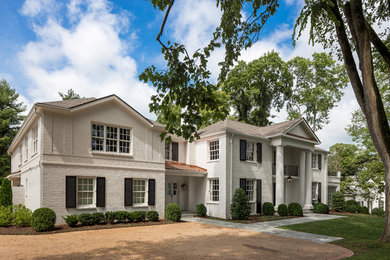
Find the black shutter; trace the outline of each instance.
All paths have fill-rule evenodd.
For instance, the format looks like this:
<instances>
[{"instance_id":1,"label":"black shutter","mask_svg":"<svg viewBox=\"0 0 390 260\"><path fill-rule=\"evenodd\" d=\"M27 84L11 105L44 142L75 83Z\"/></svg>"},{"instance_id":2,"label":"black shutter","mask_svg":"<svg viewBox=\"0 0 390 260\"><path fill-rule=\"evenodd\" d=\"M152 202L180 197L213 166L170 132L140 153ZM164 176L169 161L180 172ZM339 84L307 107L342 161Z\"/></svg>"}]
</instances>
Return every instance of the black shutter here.
<instances>
[{"instance_id":1,"label":"black shutter","mask_svg":"<svg viewBox=\"0 0 390 260\"><path fill-rule=\"evenodd\" d=\"M322 165L322 155L320 154L318 154L318 169L320 169L321 171Z\"/></svg>"},{"instance_id":2,"label":"black shutter","mask_svg":"<svg viewBox=\"0 0 390 260\"><path fill-rule=\"evenodd\" d=\"M256 213L260 214L261 213L262 203L262 182L261 180L257 180L256 183Z\"/></svg>"},{"instance_id":3,"label":"black shutter","mask_svg":"<svg viewBox=\"0 0 390 260\"><path fill-rule=\"evenodd\" d=\"M155 205L155 179L149 179L148 182L148 205Z\"/></svg>"},{"instance_id":4,"label":"black shutter","mask_svg":"<svg viewBox=\"0 0 390 260\"><path fill-rule=\"evenodd\" d=\"M124 205L127 206L132 206L133 204L132 196L133 190L133 179L131 178L125 178L124 189Z\"/></svg>"},{"instance_id":5,"label":"black shutter","mask_svg":"<svg viewBox=\"0 0 390 260\"><path fill-rule=\"evenodd\" d=\"M275 207L276 201L276 183L273 183L273 204Z\"/></svg>"},{"instance_id":6,"label":"black shutter","mask_svg":"<svg viewBox=\"0 0 390 260\"><path fill-rule=\"evenodd\" d=\"M322 192L321 182L319 182L318 185L318 201L319 203L322 202L322 194L321 196Z\"/></svg>"},{"instance_id":7,"label":"black shutter","mask_svg":"<svg viewBox=\"0 0 390 260\"><path fill-rule=\"evenodd\" d=\"M240 188L244 190L245 192L246 190L246 179L240 178Z\"/></svg>"},{"instance_id":8,"label":"black shutter","mask_svg":"<svg viewBox=\"0 0 390 260\"><path fill-rule=\"evenodd\" d=\"M66 176L66 208L75 208L76 206L76 176Z\"/></svg>"},{"instance_id":9,"label":"black shutter","mask_svg":"<svg viewBox=\"0 0 390 260\"><path fill-rule=\"evenodd\" d=\"M172 142L172 161L178 161L178 143L176 142Z\"/></svg>"},{"instance_id":10,"label":"black shutter","mask_svg":"<svg viewBox=\"0 0 390 260\"><path fill-rule=\"evenodd\" d=\"M97 185L96 202L96 206L99 207L105 207L105 178L103 177L97 177Z\"/></svg>"},{"instance_id":11,"label":"black shutter","mask_svg":"<svg viewBox=\"0 0 390 260\"><path fill-rule=\"evenodd\" d=\"M246 161L246 140L244 140L240 139L240 161Z\"/></svg>"},{"instance_id":12,"label":"black shutter","mask_svg":"<svg viewBox=\"0 0 390 260\"><path fill-rule=\"evenodd\" d=\"M257 143L257 161L258 163L262 163L262 143Z\"/></svg>"}]
</instances>

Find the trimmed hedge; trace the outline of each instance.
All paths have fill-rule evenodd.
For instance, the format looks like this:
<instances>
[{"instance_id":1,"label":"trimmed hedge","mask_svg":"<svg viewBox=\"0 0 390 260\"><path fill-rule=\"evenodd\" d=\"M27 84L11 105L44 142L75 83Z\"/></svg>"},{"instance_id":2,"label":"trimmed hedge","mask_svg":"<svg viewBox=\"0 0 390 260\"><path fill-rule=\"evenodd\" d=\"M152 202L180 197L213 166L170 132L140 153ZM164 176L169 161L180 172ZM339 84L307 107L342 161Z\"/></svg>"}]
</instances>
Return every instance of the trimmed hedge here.
<instances>
[{"instance_id":1,"label":"trimmed hedge","mask_svg":"<svg viewBox=\"0 0 390 260\"><path fill-rule=\"evenodd\" d=\"M385 211L381 208L376 208L372 209L372 214L380 217L384 217L385 215Z\"/></svg>"},{"instance_id":2,"label":"trimmed hedge","mask_svg":"<svg viewBox=\"0 0 390 260\"><path fill-rule=\"evenodd\" d=\"M270 202L267 202L263 203L262 209L263 215L269 216L273 216L275 213L274 207L272 203Z\"/></svg>"},{"instance_id":3,"label":"trimmed hedge","mask_svg":"<svg viewBox=\"0 0 390 260\"><path fill-rule=\"evenodd\" d=\"M354 204L351 204L346 206L346 211L350 213L357 213L359 211L359 207Z\"/></svg>"},{"instance_id":4,"label":"trimmed hedge","mask_svg":"<svg viewBox=\"0 0 390 260\"><path fill-rule=\"evenodd\" d=\"M359 207L358 212L362 214L369 214L369 211L367 207L365 206L361 206L363 207Z\"/></svg>"},{"instance_id":5,"label":"trimmed hedge","mask_svg":"<svg viewBox=\"0 0 390 260\"><path fill-rule=\"evenodd\" d=\"M288 205L288 209L289 215L296 216L303 216L303 212L302 208L300 204L295 202L293 202Z\"/></svg>"},{"instance_id":6,"label":"trimmed hedge","mask_svg":"<svg viewBox=\"0 0 390 260\"><path fill-rule=\"evenodd\" d=\"M146 216L149 221L154 222L158 222L159 220L159 215L157 211L148 211L147 213L146 211Z\"/></svg>"},{"instance_id":7,"label":"trimmed hedge","mask_svg":"<svg viewBox=\"0 0 390 260\"><path fill-rule=\"evenodd\" d=\"M145 221L146 217L146 211L137 211L133 212L134 214L134 221L137 222L141 222Z\"/></svg>"},{"instance_id":8,"label":"trimmed hedge","mask_svg":"<svg viewBox=\"0 0 390 260\"><path fill-rule=\"evenodd\" d=\"M323 203L317 203L315 204L314 205L314 213L327 214L329 214L329 206Z\"/></svg>"},{"instance_id":9,"label":"trimmed hedge","mask_svg":"<svg viewBox=\"0 0 390 260\"><path fill-rule=\"evenodd\" d=\"M31 225L33 229L39 232L49 231L53 229L56 221L56 215L54 211L52 209L48 208L38 208L33 212L32 217Z\"/></svg>"},{"instance_id":10,"label":"trimmed hedge","mask_svg":"<svg viewBox=\"0 0 390 260\"><path fill-rule=\"evenodd\" d=\"M332 197L332 209L335 211L340 212L344 212L346 207L345 199L342 193L340 192L335 192Z\"/></svg>"},{"instance_id":11,"label":"trimmed hedge","mask_svg":"<svg viewBox=\"0 0 390 260\"><path fill-rule=\"evenodd\" d=\"M63 218L67 225L71 227L75 227L78 224L79 220L78 215L74 214L70 215L67 215L69 216L63 217Z\"/></svg>"},{"instance_id":12,"label":"trimmed hedge","mask_svg":"<svg viewBox=\"0 0 390 260\"><path fill-rule=\"evenodd\" d=\"M114 224L116 220L116 212L111 211L107 211L106 213L105 211L105 218L106 222L111 223L109 224Z\"/></svg>"},{"instance_id":13,"label":"trimmed hedge","mask_svg":"<svg viewBox=\"0 0 390 260\"><path fill-rule=\"evenodd\" d=\"M278 206L278 210L277 211L279 216L288 216L288 210L287 205L283 204L281 204Z\"/></svg>"},{"instance_id":14,"label":"trimmed hedge","mask_svg":"<svg viewBox=\"0 0 390 260\"><path fill-rule=\"evenodd\" d=\"M99 225L106 224L105 215L103 213L97 212L92 214L92 218L94 219L94 223L97 224L101 224Z\"/></svg>"},{"instance_id":15,"label":"trimmed hedge","mask_svg":"<svg viewBox=\"0 0 390 260\"><path fill-rule=\"evenodd\" d=\"M249 218L250 214L250 205L248 199L244 190L240 188L236 189L232 199L232 202L230 208L232 219L237 220L245 220Z\"/></svg>"},{"instance_id":16,"label":"trimmed hedge","mask_svg":"<svg viewBox=\"0 0 390 260\"><path fill-rule=\"evenodd\" d=\"M207 209L205 205L204 204L200 204L196 206L196 216L201 217L205 217L207 214Z\"/></svg>"},{"instance_id":17,"label":"trimmed hedge","mask_svg":"<svg viewBox=\"0 0 390 260\"><path fill-rule=\"evenodd\" d=\"M169 220L176 222L180 221L181 217L181 211L180 207L176 204L175 203L171 203L167 205L165 213L165 217L168 221Z\"/></svg>"},{"instance_id":18,"label":"trimmed hedge","mask_svg":"<svg viewBox=\"0 0 390 260\"><path fill-rule=\"evenodd\" d=\"M78 218L82 226L88 226L95 225L95 220L93 216L92 215L92 214L87 213L83 213L78 216Z\"/></svg>"}]
</instances>

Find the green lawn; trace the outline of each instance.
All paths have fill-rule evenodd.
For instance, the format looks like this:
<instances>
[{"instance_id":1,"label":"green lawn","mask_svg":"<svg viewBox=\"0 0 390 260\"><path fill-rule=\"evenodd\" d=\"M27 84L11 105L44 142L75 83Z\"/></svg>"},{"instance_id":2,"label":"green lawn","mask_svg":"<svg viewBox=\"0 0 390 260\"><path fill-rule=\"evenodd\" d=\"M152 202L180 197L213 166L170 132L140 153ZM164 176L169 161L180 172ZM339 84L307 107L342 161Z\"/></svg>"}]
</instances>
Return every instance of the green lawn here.
<instances>
[{"instance_id":1,"label":"green lawn","mask_svg":"<svg viewBox=\"0 0 390 260\"><path fill-rule=\"evenodd\" d=\"M240 223L244 224L248 224L260 222L265 222L269 221L285 219L290 218L297 218L294 216L286 216L282 217L275 215L271 216L259 215L251 215L248 220L238 220L226 219L214 217L207 217L208 219L224 221L229 222Z\"/></svg>"},{"instance_id":2,"label":"green lawn","mask_svg":"<svg viewBox=\"0 0 390 260\"><path fill-rule=\"evenodd\" d=\"M333 242L331 243L351 249L354 253L353 259L390 259L390 243L383 243L378 241L384 226L384 218L375 216L355 214L357 215L352 215L342 218L330 220L307 223L281 227L283 228L298 231L345 238L341 240Z\"/></svg>"}]
</instances>

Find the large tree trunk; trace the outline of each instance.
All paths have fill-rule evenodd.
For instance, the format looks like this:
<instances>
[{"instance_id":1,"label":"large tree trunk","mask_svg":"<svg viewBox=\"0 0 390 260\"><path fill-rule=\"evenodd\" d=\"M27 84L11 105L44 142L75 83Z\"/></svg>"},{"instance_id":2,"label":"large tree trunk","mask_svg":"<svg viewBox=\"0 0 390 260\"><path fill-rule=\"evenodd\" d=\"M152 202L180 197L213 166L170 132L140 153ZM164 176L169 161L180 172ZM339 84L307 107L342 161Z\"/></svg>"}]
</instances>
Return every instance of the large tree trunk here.
<instances>
[{"instance_id":1,"label":"large tree trunk","mask_svg":"<svg viewBox=\"0 0 390 260\"><path fill-rule=\"evenodd\" d=\"M357 100L366 118L369 132L378 153L385 167L385 188L386 198L385 207L386 213L384 230L380 240L386 242L390 242L390 196L389 192L390 178L390 131L382 100L375 80L371 49L371 42L369 30L362 9L362 4L361 0L352 0L344 5L344 12L348 24L359 61L359 67L361 74L361 78L358 72L347 36L345 26L337 4L337 0L333 0L334 5L332 10L340 24L335 24L338 39L342 52L347 72Z\"/></svg>"}]
</instances>

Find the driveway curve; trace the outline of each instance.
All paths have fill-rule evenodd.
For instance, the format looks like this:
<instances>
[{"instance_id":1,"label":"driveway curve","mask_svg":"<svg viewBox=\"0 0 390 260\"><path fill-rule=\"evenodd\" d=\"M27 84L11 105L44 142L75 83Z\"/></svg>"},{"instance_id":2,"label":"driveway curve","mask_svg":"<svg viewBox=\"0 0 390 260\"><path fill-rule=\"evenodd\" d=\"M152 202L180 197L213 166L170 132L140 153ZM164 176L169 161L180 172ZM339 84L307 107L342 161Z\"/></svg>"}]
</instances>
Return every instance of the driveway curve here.
<instances>
[{"instance_id":1,"label":"driveway curve","mask_svg":"<svg viewBox=\"0 0 390 260\"><path fill-rule=\"evenodd\" d=\"M173 224L153 226L107 229L88 231L79 231L63 233L38 235L6 235L0 236L0 259L32 259L36 258L59 259L80 259L91 258L114 259L198 259L216 259L220 258L227 259L339 259L351 255L351 251L339 246L283 237L246 230L221 227L197 223L179 223Z\"/></svg>"}]
</instances>

